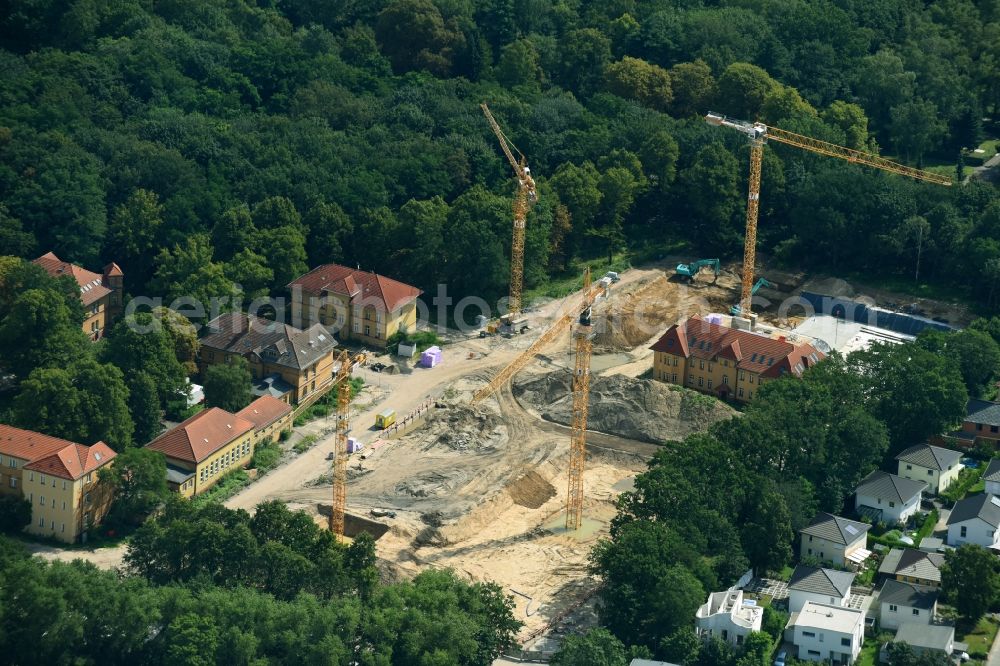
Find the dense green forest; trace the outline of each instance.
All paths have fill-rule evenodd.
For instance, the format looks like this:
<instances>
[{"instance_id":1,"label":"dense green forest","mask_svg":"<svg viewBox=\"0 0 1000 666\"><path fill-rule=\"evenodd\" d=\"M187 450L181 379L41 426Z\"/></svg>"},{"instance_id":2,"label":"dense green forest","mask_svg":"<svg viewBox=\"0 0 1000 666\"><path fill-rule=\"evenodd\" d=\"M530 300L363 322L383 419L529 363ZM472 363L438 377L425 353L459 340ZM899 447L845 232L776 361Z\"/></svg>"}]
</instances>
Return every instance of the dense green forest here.
<instances>
[{"instance_id":1,"label":"dense green forest","mask_svg":"<svg viewBox=\"0 0 1000 666\"><path fill-rule=\"evenodd\" d=\"M90 267L115 260L126 270L128 292L166 296L230 294L234 280L249 294L277 293L308 265L336 259L407 280L426 289L445 281L453 294L495 297L506 292L512 176L477 105L488 100L513 142L526 153L540 186L540 199L528 222L526 281L535 286L576 258L630 249L645 254L687 243L691 253L737 256L741 245L748 150L741 135L706 125L698 116L711 109L921 164L933 160L955 162L961 149L983 140L983 117L996 117L1000 103L1000 7L995 0L729 0L725 1L449 0L228 0L2 0L0 18L0 254L31 257L49 250ZM775 145L766 151L760 243L778 262L845 273L913 274L919 250L921 275L992 305L1000 298L1000 194L981 181L951 188L922 184Z\"/></svg>"},{"instance_id":2,"label":"dense green forest","mask_svg":"<svg viewBox=\"0 0 1000 666\"><path fill-rule=\"evenodd\" d=\"M316 526L307 514L291 512L280 503L262 503L254 516L214 504L196 505L175 499L162 516L144 525L129 544L124 572L103 571L81 561L68 564L29 558L20 545L0 536L0 582L7 598L0 608L0 641L9 664L181 664L192 666L294 663L337 666L488 666L510 643L520 624L512 616L513 604L495 584L467 584L446 571L428 571L407 582L389 585L378 583L373 540L363 536L348 547L337 543L331 533Z\"/></svg>"}]
</instances>

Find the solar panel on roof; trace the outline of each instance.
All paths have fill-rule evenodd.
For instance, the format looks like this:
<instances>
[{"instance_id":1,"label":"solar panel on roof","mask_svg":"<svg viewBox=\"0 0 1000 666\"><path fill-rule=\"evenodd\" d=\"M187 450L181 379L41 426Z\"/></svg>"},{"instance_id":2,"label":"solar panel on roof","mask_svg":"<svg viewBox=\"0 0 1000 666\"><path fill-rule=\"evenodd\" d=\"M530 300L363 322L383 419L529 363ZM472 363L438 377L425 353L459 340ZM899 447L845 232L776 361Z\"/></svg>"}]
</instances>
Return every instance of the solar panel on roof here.
<instances>
[{"instance_id":1,"label":"solar panel on roof","mask_svg":"<svg viewBox=\"0 0 1000 666\"><path fill-rule=\"evenodd\" d=\"M853 536L856 536L859 532L859 530L852 525L848 525L845 527L845 531L846 531Z\"/></svg>"},{"instance_id":2,"label":"solar panel on roof","mask_svg":"<svg viewBox=\"0 0 1000 666\"><path fill-rule=\"evenodd\" d=\"M997 506L1000 507L1000 497L995 496L991 496L990 499L991 503L992 503Z\"/></svg>"}]
</instances>

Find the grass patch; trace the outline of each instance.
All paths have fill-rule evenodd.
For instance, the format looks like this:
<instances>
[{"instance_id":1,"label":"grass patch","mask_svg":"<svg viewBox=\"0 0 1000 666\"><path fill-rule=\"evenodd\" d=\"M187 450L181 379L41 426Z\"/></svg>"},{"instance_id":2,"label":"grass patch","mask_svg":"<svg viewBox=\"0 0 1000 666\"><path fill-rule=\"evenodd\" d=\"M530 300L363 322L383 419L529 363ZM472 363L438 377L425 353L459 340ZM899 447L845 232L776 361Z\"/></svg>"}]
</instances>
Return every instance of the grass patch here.
<instances>
[{"instance_id":1,"label":"grass patch","mask_svg":"<svg viewBox=\"0 0 1000 666\"><path fill-rule=\"evenodd\" d=\"M319 418L325 418L335 410L338 396L339 386L333 388L321 397L314 403L297 415L294 420L293 425L298 427ZM360 377L354 377L349 380L351 388L351 398L354 399L364 386L364 379Z\"/></svg>"},{"instance_id":2,"label":"grass patch","mask_svg":"<svg viewBox=\"0 0 1000 666\"><path fill-rule=\"evenodd\" d=\"M779 572L773 573L773 577L779 580L787 582L789 581L794 570L792 566L787 565Z\"/></svg>"},{"instance_id":3,"label":"grass patch","mask_svg":"<svg viewBox=\"0 0 1000 666\"><path fill-rule=\"evenodd\" d=\"M962 499L973 490L972 489L980 484L985 469L985 465L980 465L975 469L965 468L961 470L957 481L951 485L948 489L940 493L940 497L951 502L956 502ZM983 488L986 486L983 481Z\"/></svg>"},{"instance_id":4,"label":"grass patch","mask_svg":"<svg viewBox=\"0 0 1000 666\"><path fill-rule=\"evenodd\" d=\"M226 474L213 486L208 490L192 499L196 504L201 504L213 502L221 503L230 498L249 484L252 481L246 471L242 469L237 469Z\"/></svg>"},{"instance_id":5,"label":"grass patch","mask_svg":"<svg viewBox=\"0 0 1000 666\"><path fill-rule=\"evenodd\" d=\"M298 454L303 453L313 447L318 440L318 436L314 434L304 436L304 437L293 445L293 450Z\"/></svg>"},{"instance_id":6,"label":"grass patch","mask_svg":"<svg viewBox=\"0 0 1000 666\"><path fill-rule=\"evenodd\" d=\"M876 666L878 660L879 642L873 639L868 639L863 645L857 661L855 662L856 666Z\"/></svg>"},{"instance_id":7,"label":"grass patch","mask_svg":"<svg viewBox=\"0 0 1000 666\"><path fill-rule=\"evenodd\" d=\"M968 652L973 659L985 660L994 640L998 630L998 624L988 616L983 616L972 630L962 635L963 628L961 621L956 629L956 640L967 643L969 647Z\"/></svg>"},{"instance_id":8,"label":"grass patch","mask_svg":"<svg viewBox=\"0 0 1000 666\"><path fill-rule=\"evenodd\" d=\"M256 469L262 474L275 468L280 461L282 450L278 445L269 441L256 447L249 466Z\"/></svg>"}]
</instances>

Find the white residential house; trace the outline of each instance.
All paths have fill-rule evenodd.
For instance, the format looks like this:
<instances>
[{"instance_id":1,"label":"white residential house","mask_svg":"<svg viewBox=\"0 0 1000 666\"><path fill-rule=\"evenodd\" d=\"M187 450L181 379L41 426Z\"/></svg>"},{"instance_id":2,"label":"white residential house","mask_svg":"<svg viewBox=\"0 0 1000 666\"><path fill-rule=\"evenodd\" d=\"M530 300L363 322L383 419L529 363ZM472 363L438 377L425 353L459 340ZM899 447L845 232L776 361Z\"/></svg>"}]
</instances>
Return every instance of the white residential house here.
<instances>
[{"instance_id":1,"label":"white residential house","mask_svg":"<svg viewBox=\"0 0 1000 666\"><path fill-rule=\"evenodd\" d=\"M856 489L855 509L859 514L871 516L873 520L890 524L900 522L904 523L919 510L923 491L928 487L925 481L916 481L882 471L877 469L864 478Z\"/></svg>"},{"instance_id":2,"label":"white residential house","mask_svg":"<svg viewBox=\"0 0 1000 666\"><path fill-rule=\"evenodd\" d=\"M938 593L937 589L910 584L891 579L885 581L879 593L878 599L879 605L879 622L882 629L894 630L906 623L931 624L936 613Z\"/></svg>"},{"instance_id":3,"label":"white residential house","mask_svg":"<svg viewBox=\"0 0 1000 666\"><path fill-rule=\"evenodd\" d=\"M861 610L817 603L810 601L803 606L801 611L792 613L786 626L785 639L795 645L798 659L845 665L854 663L860 654L863 641L865 612Z\"/></svg>"},{"instance_id":4,"label":"white residential house","mask_svg":"<svg viewBox=\"0 0 1000 666\"><path fill-rule=\"evenodd\" d=\"M789 612L800 612L807 601L844 607L848 605L851 588L855 577L855 573L822 568L812 567L799 564L794 570L788 583L789 607Z\"/></svg>"},{"instance_id":5,"label":"white residential house","mask_svg":"<svg viewBox=\"0 0 1000 666\"><path fill-rule=\"evenodd\" d=\"M1000 497L987 494L977 494L959 501L955 504L947 521L948 532L947 539L948 545L956 547L966 543L977 544L988 548L1000 543Z\"/></svg>"},{"instance_id":6,"label":"white residential house","mask_svg":"<svg viewBox=\"0 0 1000 666\"><path fill-rule=\"evenodd\" d=\"M826 513L819 513L808 526L801 530L800 557L816 559L823 562L830 562L837 566L844 566L850 563L859 564L871 555L871 551L865 549L867 535L870 525Z\"/></svg>"},{"instance_id":7,"label":"white residential house","mask_svg":"<svg viewBox=\"0 0 1000 666\"><path fill-rule=\"evenodd\" d=\"M763 616L763 608L756 605L755 601L744 601L742 589L730 588L729 590L710 594L707 601L696 612L696 633L703 638L716 637L735 646L741 645L749 633L760 630Z\"/></svg>"},{"instance_id":8,"label":"white residential house","mask_svg":"<svg viewBox=\"0 0 1000 666\"><path fill-rule=\"evenodd\" d=\"M1000 458L993 458L990 462L983 476L985 483L985 491L987 494L1000 496Z\"/></svg>"},{"instance_id":9,"label":"white residential house","mask_svg":"<svg viewBox=\"0 0 1000 666\"><path fill-rule=\"evenodd\" d=\"M962 467L960 463L961 453L956 451L926 444L919 444L903 451L895 457L898 462L898 475L902 477L916 481L923 481L927 483L929 493L938 494L946 489L957 480Z\"/></svg>"}]
</instances>

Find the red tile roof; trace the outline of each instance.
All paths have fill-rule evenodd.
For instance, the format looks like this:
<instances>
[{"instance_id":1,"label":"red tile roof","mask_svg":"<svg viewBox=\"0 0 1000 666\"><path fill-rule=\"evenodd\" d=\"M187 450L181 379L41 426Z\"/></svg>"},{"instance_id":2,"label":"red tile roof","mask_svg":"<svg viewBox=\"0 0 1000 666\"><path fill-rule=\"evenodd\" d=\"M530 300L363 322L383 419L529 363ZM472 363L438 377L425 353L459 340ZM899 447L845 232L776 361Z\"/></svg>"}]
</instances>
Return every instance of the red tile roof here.
<instances>
[{"instance_id":1,"label":"red tile roof","mask_svg":"<svg viewBox=\"0 0 1000 666\"><path fill-rule=\"evenodd\" d=\"M316 268L287 285L289 289L299 287L306 293L317 297L326 292L346 296L351 304L371 305L378 310L390 312L414 300L422 293L419 289L398 281L374 273L354 269L336 264L326 264Z\"/></svg>"},{"instance_id":2,"label":"red tile roof","mask_svg":"<svg viewBox=\"0 0 1000 666\"><path fill-rule=\"evenodd\" d=\"M235 415L254 424L255 429L260 429L269 425L284 416L292 412L292 406L274 397L265 395L259 398Z\"/></svg>"},{"instance_id":3,"label":"red tile roof","mask_svg":"<svg viewBox=\"0 0 1000 666\"><path fill-rule=\"evenodd\" d=\"M108 463L117 455L112 449L101 441L90 447L78 444L71 444L48 456L24 465L25 470L36 471L69 480L76 480Z\"/></svg>"},{"instance_id":4,"label":"red tile roof","mask_svg":"<svg viewBox=\"0 0 1000 666\"><path fill-rule=\"evenodd\" d=\"M817 363L826 356L808 344L793 344L784 340L767 337L747 331L736 330L706 321L698 317L693 317L685 322L671 326L651 348L654 351L708 360L723 358L736 360L738 368L767 377L776 377L789 373L800 376L805 369Z\"/></svg>"},{"instance_id":5,"label":"red tile roof","mask_svg":"<svg viewBox=\"0 0 1000 666\"><path fill-rule=\"evenodd\" d=\"M74 442L3 424L0 424L0 455L10 456L31 462L50 455L69 446L78 446Z\"/></svg>"},{"instance_id":6,"label":"red tile roof","mask_svg":"<svg viewBox=\"0 0 1000 666\"><path fill-rule=\"evenodd\" d=\"M238 437L253 429L254 423L219 408L213 407L200 412L164 433L145 446L151 449L161 451L166 457L197 463L202 461Z\"/></svg>"},{"instance_id":7,"label":"red tile roof","mask_svg":"<svg viewBox=\"0 0 1000 666\"><path fill-rule=\"evenodd\" d=\"M112 291L104 285L104 277L99 274L92 272L58 258L52 251L32 261L43 268L50 276L57 277L64 275L72 275L80 287L82 303L86 306L91 305Z\"/></svg>"},{"instance_id":8,"label":"red tile roof","mask_svg":"<svg viewBox=\"0 0 1000 666\"><path fill-rule=\"evenodd\" d=\"M115 277L120 277L124 275L122 269L114 262L112 262L104 267L104 272L106 276Z\"/></svg>"}]
</instances>

